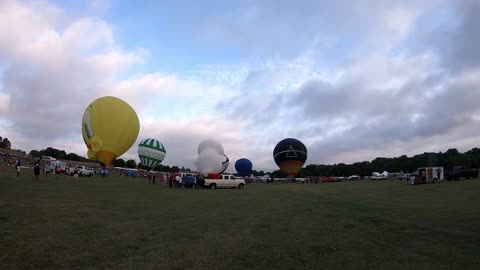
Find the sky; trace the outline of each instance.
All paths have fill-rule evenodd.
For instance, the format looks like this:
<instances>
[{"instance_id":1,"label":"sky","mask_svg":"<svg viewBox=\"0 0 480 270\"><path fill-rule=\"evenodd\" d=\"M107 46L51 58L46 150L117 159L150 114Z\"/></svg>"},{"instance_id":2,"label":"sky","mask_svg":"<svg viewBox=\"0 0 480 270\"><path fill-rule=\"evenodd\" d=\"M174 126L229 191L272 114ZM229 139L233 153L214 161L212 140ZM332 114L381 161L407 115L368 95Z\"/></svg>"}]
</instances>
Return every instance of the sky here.
<instances>
[{"instance_id":1,"label":"sky","mask_svg":"<svg viewBox=\"0 0 480 270\"><path fill-rule=\"evenodd\" d=\"M140 131L137 141L121 158L138 160L137 145L144 138L155 138L165 145L167 154L163 164L194 169L198 143L205 139L214 138L222 144L231 163L228 171L234 172L234 162L240 158L250 158L256 170L272 171L277 169L272 154L275 145L284 138L297 138L305 144L309 154L306 164L332 164L371 160L377 157L394 157L456 148L463 151L480 145L480 15L480 0L409 0L403 1L371 0L358 1L336 0L329 1L307 0L179 1L73 0L42 0L34 1L0 0L0 136L9 138L13 148L28 151L52 147L86 156L86 148L81 135L81 119L88 104L102 96L117 96L135 108L140 120Z\"/></svg>"}]
</instances>

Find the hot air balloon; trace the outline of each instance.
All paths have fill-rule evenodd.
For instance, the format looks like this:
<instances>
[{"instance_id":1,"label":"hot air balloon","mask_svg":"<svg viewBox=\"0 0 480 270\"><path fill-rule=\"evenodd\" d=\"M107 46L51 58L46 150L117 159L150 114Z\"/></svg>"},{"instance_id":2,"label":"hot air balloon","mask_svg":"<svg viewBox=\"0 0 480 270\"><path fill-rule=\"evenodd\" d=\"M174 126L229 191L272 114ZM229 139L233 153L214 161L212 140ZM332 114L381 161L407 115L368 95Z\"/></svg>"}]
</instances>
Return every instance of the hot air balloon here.
<instances>
[{"instance_id":1,"label":"hot air balloon","mask_svg":"<svg viewBox=\"0 0 480 270\"><path fill-rule=\"evenodd\" d=\"M235 168L239 175L243 177L250 175L253 167L253 165L251 161L245 158L241 158L235 162Z\"/></svg>"},{"instance_id":2,"label":"hot air balloon","mask_svg":"<svg viewBox=\"0 0 480 270\"><path fill-rule=\"evenodd\" d=\"M198 146L198 151L199 155L196 160L197 169L200 174L205 175L209 173L222 173L228 168L229 164L229 159L224 153L224 149L222 145L218 141L214 139L206 139L201 142Z\"/></svg>"},{"instance_id":3,"label":"hot air balloon","mask_svg":"<svg viewBox=\"0 0 480 270\"><path fill-rule=\"evenodd\" d=\"M224 149L222 145L217 140L213 139L204 139L199 145L197 151L198 149L198 154L200 155L202 151L203 151L206 149L211 148L215 150L219 155L223 155L224 153Z\"/></svg>"},{"instance_id":4,"label":"hot air balloon","mask_svg":"<svg viewBox=\"0 0 480 270\"><path fill-rule=\"evenodd\" d=\"M281 170L288 174L290 177L294 177L298 171L302 168L307 158L307 149L303 143L296 139L292 138L286 138L278 143L275 147L273 153L274 160Z\"/></svg>"},{"instance_id":5,"label":"hot air balloon","mask_svg":"<svg viewBox=\"0 0 480 270\"><path fill-rule=\"evenodd\" d=\"M222 163L224 157L223 155L219 155L215 149L211 148L206 148L208 149L203 150L200 154L196 160L197 170L199 173L205 176L209 174L210 173L219 173L223 170Z\"/></svg>"},{"instance_id":6,"label":"hot air balloon","mask_svg":"<svg viewBox=\"0 0 480 270\"><path fill-rule=\"evenodd\" d=\"M143 166L150 168L153 168L162 162L166 155L166 151L164 145L157 140L149 138L141 141L138 147L138 152L139 158Z\"/></svg>"},{"instance_id":7,"label":"hot air balloon","mask_svg":"<svg viewBox=\"0 0 480 270\"><path fill-rule=\"evenodd\" d=\"M222 165L222 169L220 173L224 173L227 169L229 165L229 159L224 153L223 158L223 159L221 163Z\"/></svg>"},{"instance_id":8,"label":"hot air balloon","mask_svg":"<svg viewBox=\"0 0 480 270\"><path fill-rule=\"evenodd\" d=\"M102 165L107 166L115 159L119 157L127 151L133 144L137 138L139 131L139 120L137 115L133 108L126 102L118 98L109 96L99 98L94 101L86 108L82 121L82 135L85 143L88 149L88 157L92 160L98 160Z\"/></svg>"}]
</instances>

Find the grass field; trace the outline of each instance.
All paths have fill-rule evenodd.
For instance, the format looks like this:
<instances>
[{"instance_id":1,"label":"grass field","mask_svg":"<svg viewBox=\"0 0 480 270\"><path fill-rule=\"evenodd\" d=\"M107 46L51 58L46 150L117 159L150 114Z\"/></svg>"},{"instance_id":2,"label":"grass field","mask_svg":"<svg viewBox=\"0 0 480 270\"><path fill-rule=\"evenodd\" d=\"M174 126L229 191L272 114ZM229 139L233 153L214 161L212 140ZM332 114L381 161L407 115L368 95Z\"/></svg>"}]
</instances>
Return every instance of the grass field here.
<instances>
[{"instance_id":1,"label":"grass field","mask_svg":"<svg viewBox=\"0 0 480 270\"><path fill-rule=\"evenodd\" d=\"M410 186L394 181L365 181L324 184L252 184L241 190L169 189L165 187L150 185L143 180L121 177L95 178L80 178L76 184L63 182L65 177L42 176L39 182L32 180L32 172L24 169L20 179L16 180L11 169L0 168L0 269L416 269L477 269L480 264L480 180L468 180L438 184Z\"/></svg>"}]
</instances>

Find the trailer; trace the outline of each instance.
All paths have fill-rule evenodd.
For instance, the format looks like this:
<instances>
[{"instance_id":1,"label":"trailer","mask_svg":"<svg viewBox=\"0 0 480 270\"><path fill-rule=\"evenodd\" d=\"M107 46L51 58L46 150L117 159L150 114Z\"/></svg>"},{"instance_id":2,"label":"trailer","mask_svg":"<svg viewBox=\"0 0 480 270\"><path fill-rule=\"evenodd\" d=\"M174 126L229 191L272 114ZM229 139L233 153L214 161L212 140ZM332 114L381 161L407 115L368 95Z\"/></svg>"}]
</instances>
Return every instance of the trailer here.
<instances>
[{"instance_id":1,"label":"trailer","mask_svg":"<svg viewBox=\"0 0 480 270\"><path fill-rule=\"evenodd\" d=\"M62 161L56 160L52 160L54 161L47 161L47 162L44 169L45 173L51 173L49 172L58 173L65 173L66 169L66 163ZM58 171L54 171L57 169L58 169Z\"/></svg>"},{"instance_id":2,"label":"trailer","mask_svg":"<svg viewBox=\"0 0 480 270\"><path fill-rule=\"evenodd\" d=\"M444 173L444 168L442 167L437 166L435 167L421 167L417 169L418 174L412 175L409 180L409 184L418 184L435 183L444 181L445 178Z\"/></svg>"}]
</instances>

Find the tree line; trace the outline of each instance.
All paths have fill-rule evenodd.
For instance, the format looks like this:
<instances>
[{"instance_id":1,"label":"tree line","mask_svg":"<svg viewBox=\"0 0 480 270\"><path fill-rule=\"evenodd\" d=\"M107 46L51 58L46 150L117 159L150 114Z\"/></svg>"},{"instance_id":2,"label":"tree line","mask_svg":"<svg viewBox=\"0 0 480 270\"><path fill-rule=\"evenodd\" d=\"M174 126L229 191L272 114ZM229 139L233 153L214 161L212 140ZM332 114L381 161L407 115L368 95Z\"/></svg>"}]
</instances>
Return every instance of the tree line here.
<instances>
[{"instance_id":1,"label":"tree line","mask_svg":"<svg viewBox=\"0 0 480 270\"><path fill-rule=\"evenodd\" d=\"M397 172L410 173L415 171L420 167L441 166L448 171L457 166L469 166L473 168L480 168L480 149L475 147L468 151L461 153L455 148L448 149L446 152L427 152L409 157L405 155L391 158L378 157L371 161L356 162L352 164L339 163L331 165L315 164L311 164L300 170L296 177L319 176L342 176L347 177L352 175L369 176L374 172L380 172L387 171L390 173ZM276 170L269 175L272 177L287 177L283 172Z\"/></svg>"},{"instance_id":2,"label":"tree line","mask_svg":"<svg viewBox=\"0 0 480 270\"><path fill-rule=\"evenodd\" d=\"M131 159L125 161L124 159L118 158L120 159L116 159L113 163L115 167L131 168L135 168L148 170L150 169L154 171L169 172L190 171L190 169L188 168L183 167L181 168L177 166L171 166L160 164L153 168L149 168L145 166L140 163L137 164L135 160Z\"/></svg>"},{"instance_id":3,"label":"tree line","mask_svg":"<svg viewBox=\"0 0 480 270\"><path fill-rule=\"evenodd\" d=\"M298 173L296 177L318 176L343 176L358 175L362 177L372 175L373 172L380 172L387 171L391 173L396 172L410 173L416 171L419 167L436 166L442 166L447 171L456 166L469 166L473 168L480 168L480 148L475 147L461 154L456 148L449 149L445 152L427 152L409 157L405 155L391 158L382 157L378 157L371 161L356 162L352 164L339 163L330 165L320 164L310 164L301 169ZM46 149L40 150L33 150L28 154L34 157L50 156L57 159L87 162L93 162L86 158L73 153L67 153L63 150L47 147ZM114 167L120 167L146 169L146 167L132 159L126 160L119 158L114 161ZM160 164L151 170L169 172L190 171L190 169L182 167L164 165ZM275 178L283 178L288 176L284 172L277 170L270 172L252 170L252 174L256 176L263 176L267 174ZM6 138L0 137L0 148L11 149L11 142Z\"/></svg>"},{"instance_id":4,"label":"tree line","mask_svg":"<svg viewBox=\"0 0 480 270\"><path fill-rule=\"evenodd\" d=\"M90 160L84 157L78 155L74 153L68 153L64 150L60 150L55 148L49 147L45 148L47 149L39 150L30 150L29 155L36 158L40 158L43 156L49 156L56 159L68 160L85 162L89 162Z\"/></svg>"}]
</instances>

